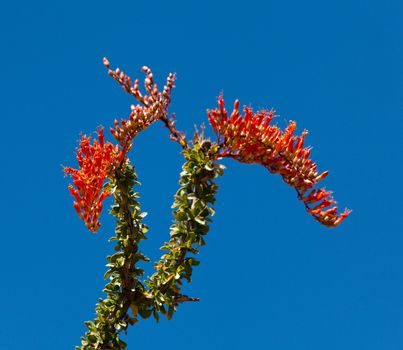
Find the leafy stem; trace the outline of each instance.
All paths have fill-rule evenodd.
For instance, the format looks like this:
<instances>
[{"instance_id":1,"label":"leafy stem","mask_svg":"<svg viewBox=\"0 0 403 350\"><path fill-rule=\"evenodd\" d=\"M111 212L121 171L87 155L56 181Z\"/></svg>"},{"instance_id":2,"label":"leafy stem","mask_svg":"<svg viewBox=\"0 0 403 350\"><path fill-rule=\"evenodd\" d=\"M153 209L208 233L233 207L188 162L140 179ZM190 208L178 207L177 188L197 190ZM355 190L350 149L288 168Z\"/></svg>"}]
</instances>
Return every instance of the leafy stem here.
<instances>
[{"instance_id":1,"label":"leafy stem","mask_svg":"<svg viewBox=\"0 0 403 350\"><path fill-rule=\"evenodd\" d=\"M133 324L138 321L135 315L130 316L128 312L135 299L134 295L143 293L144 288L139 279L143 274L143 270L135 265L140 261L150 261L147 257L138 251L138 245L140 241L146 238L147 227L141 222L145 214L140 212L140 206L137 200L138 194L133 191L133 186L138 183L134 168L127 163L124 167L115 170L114 176L106 186L114 195L115 203L112 207L111 214L117 218L115 236L110 238L110 241L116 241L115 253L107 258L109 270L105 274L105 278L110 278L104 289L107 298L100 299L96 307L96 320L86 322L88 330L82 340L82 346L76 349L107 349L118 350L123 349L127 346L119 337L119 333L126 330L129 324Z\"/></svg>"}]
</instances>

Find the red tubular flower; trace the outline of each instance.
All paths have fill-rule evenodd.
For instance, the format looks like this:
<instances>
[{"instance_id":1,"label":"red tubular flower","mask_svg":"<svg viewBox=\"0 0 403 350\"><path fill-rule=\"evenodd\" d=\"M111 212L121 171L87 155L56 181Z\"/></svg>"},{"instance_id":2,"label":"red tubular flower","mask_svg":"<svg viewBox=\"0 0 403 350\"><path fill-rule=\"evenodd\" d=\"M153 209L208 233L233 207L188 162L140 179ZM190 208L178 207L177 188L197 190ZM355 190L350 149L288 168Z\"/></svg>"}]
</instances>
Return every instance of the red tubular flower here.
<instances>
[{"instance_id":1,"label":"red tubular flower","mask_svg":"<svg viewBox=\"0 0 403 350\"><path fill-rule=\"evenodd\" d=\"M122 119L120 124L118 120L114 121L115 128L109 128L112 135L119 143L122 147L128 150L131 148L131 142L138 133L145 129L160 117L162 112L159 103L155 103L150 107L146 107L138 105L134 106L133 104L131 107L131 112L128 120Z\"/></svg>"},{"instance_id":2,"label":"red tubular flower","mask_svg":"<svg viewBox=\"0 0 403 350\"><path fill-rule=\"evenodd\" d=\"M84 221L87 228L94 233L99 229L100 225L98 220L102 210L102 202L111 194L103 189L104 180L110 176L113 166L121 162L125 156L125 152L120 150L111 143L104 141L103 128L98 129L98 141L94 139L91 145L91 138L86 136L82 136L76 157L79 165L79 169L75 169L70 167L64 167L64 173L72 176L74 186L69 184L69 190L71 194L76 200L73 204L80 218Z\"/></svg>"},{"instance_id":3,"label":"red tubular flower","mask_svg":"<svg viewBox=\"0 0 403 350\"><path fill-rule=\"evenodd\" d=\"M299 136L294 135L296 128L296 123L291 121L284 132L277 127L270 124L274 116L274 111L261 111L254 113L249 107L244 107L244 116L240 115L239 108L239 101L235 100L233 112L229 117L221 95L218 100L219 108L208 112L208 119L218 138L218 142L221 150L219 156L233 158L244 163L257 163L263 165L272 173L280 174L285 182L296 189L299 199L302 200L308 212L320 223L329 227L334 227L338 225L348 216L351 211L346 209L343 213L338 214L336 205L329 209L326 208L336 203L331 196L331 192L321 189L315 189L314 186L328 175L328 171L318 174L317 166L310 158L310 147L304 147L304 140L307 134L306 130ZM310 204L316 204L312 208Z\"/></svg>"},{"instance_id":4,"label":"red tubular flower","mask_svg":"<svg viewBox=\"0 0 403 350\"><path fill-rule=\"evenodd\" d=\"M154 80L153 74L150 68L145 66L141 69L146 75L144 82L146 93L142 94L139 88L139 81L136 79L133 84L131 78L118 68L114 70L110 69L110 62L104 57L104 65L108 70L108 74L114 78L123 89L137 100L140 104L132 106L130 116L128 120L121 119L121 122L114 120L115 127L110 129L113 136L125 150L129 150L132 146L131 142L138 133L146 128L155 121L162 120L170 130L174 124L174 120L167 117L167 110L171 100L171 94L172 90L175 86L175 74L169 74L162 91L159 91L158 87Z\"/></svg>"}]
</instances>

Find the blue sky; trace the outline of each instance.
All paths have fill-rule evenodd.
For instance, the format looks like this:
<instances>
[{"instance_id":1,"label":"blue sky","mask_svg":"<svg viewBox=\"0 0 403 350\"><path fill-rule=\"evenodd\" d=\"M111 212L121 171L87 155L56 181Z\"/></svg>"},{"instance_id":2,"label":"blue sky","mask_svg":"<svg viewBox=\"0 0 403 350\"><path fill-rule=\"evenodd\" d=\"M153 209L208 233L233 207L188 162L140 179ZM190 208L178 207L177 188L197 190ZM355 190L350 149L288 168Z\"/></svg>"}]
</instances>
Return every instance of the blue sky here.
<instances>
[{"instance_id":1,"label":"blue sky","mask_svg":"<svg viewBox=\"0 0 403 350\"><path fill-rule=\"evenodd\" d=\"M108 75L102 64L103 55L134 78L141 77L140 66L150 65L158 82L164 82L168 72L177 72L178 78L170 111L176 113L178 128L192 134L194 125L207 121L205 110L216 106L216 97L223 91L228 105L237 97L243 105L277 110L279 126L296 119L300 132L306 127L310 132L306 142L314 147L312 156L322 170L331 170L325 182L342 208L349 207L355 211L338 229L330 230L315 223L282 180L257 166L224 161L227 171L221 179L213 226L199 257L202 262L186 290L189 295L201 297L201 302L182 305L172 320L156 324L150 319L128 330L128 349L140 348L245 349L303 350L399 349L403 348L403 293L402 156L402 4L397 1L206 1L103 2L72 2L21 1L3 3L0 15L2 41L0 46L2 114L1 165L2 200L0 204L2 242L0 336L0 349L73 349L84 331L84 321L93 317L95 303L101 295L106 256L113 251L107 240L113 230L113 221L104 211L102 228L96 236L88 232L74 211L60 165L75 165L74 152L80 132L91 134L100 124L108 128L115 117L126 118L132 101ZM151 230L142 250L154 259L159 257L158 247L167 239L171 221L170 206L175 192L182 159L178 145L170 142L162 125L155 124L139 136L131 155L143 186L139 190Z\"/></svg>"}]
</instances>

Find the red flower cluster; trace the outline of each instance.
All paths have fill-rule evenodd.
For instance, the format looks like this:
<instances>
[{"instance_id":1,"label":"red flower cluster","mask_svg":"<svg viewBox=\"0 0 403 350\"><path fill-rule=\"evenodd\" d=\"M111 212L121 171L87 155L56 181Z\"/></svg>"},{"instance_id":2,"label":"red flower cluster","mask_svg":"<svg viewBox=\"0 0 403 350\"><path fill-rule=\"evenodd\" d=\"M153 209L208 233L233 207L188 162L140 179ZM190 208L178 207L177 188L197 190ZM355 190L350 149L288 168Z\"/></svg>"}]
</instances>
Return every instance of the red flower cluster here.
<instances>
[{"instance_id":1,"label":"red flower cluster","mask_svg":"<svg viewBox=\"0 0 403 350\"><path fill-rule=\"evenodd\" d=\"M157 84L155 84L152 72L149 67L143 66L142 70L146 75L144 82L146 93L144 96L140 91L137 78L132 84L131 78L118 68L114 70L110 69L110 62L104 57L104 64L108 70L108 74L114 78L125 91L133 96L140 104L132 107L129 119L127 120L122 119L121 122L114 120L115 128L110 129L111 133L124 149L130 149L132 140L138 133L146 128L155 121L160 119L164 121L168 127L174 122L167 117L167 109L171 101L170 95L173 88L174 88L175 74L169 74L166 85L164 87L162 92L159 91Z\"/></svg>"},{"instance_id":2,"label":"red flower cluster","mask_svg":"<svg viewBox=\"0 0 403 350\"><path fill-rule=\"evenodd\" d=\"M112 143L104 141L103 128L98 129L98 141L94 139L93 144L91 144L91 138L84 135L81 139L79 147L77 150L77 158L80 169L76 169L69 167L64 167L65 174L72 175L74 186L69 185L69 190L76 200L73 205L79 216L83 220L90 231L96 232L101 225L98 220L102 210L102 202L111 194L107 191L103 190L103 183L105 179L109 177L114 165L120 163L123 159L125 155L124 151L119 151L118 146L115 147Z\"/></svg>"},{"instance_id":3,"label":"red flower cluster","mask_svg":"<svg viewBox=\"0 0 403 350\"><path fill-rule=\"evenodd\" d=\"M219 108L208 112L208 119L213 129L217 135L221 150L219 155L223 157L230 157L244 163L257 163L266 167L270 172L280 174L285 182L297 190L299 199L302 200L308 212L313 215L316 220L325 226L334 227L341 223L351 211L347 209L339 215L337 206L329 207L336 203L331 196L331 192L321 189L312 189L316 184L328 175L328 171L318 174L317 166L310 158L310 148L304 146L304 141L307 131L305 131L299 136L294 135L296 123L291 121L284 132L276 126L270 125L274 115L274 111L261 111L254 114L251 108L245 107L243 117L239 111L239 100L235 101L233 111L229 117L224 105L224 99L220 96L218 100Z\"/></svg>"}]
</instances>

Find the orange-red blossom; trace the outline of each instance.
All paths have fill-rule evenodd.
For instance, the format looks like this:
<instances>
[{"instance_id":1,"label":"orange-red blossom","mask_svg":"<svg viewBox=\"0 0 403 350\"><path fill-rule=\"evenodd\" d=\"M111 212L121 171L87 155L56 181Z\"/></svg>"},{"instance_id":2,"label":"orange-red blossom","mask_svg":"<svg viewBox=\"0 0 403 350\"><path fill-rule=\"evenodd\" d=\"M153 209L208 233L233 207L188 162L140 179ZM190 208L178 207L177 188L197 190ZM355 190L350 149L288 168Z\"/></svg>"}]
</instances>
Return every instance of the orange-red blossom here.
<instances>
[{"instance_id":1,"label":"orange-red blossom","mask_svg":"<svg viewBox=\"0 0 403 350\"><path fill-rule=\"evenodd\" d=\"M99 127L98 134L98 142L95 138L91 145L91 138L84 135L81 138L76 157L79 165L79 169L75 169L70 167L65 167L63 172L72 176L74 185L69 185L69 191L76 200L73 204L76 211L89 230L95 233L99 229L100 225L98 220L102 210L102 202L110 195L109 191L103 190L103 182L109 177L114 166L121 162L125 156L124 152L119 150L118 146L114 146L112 143L104 141L103 129Z\"/></svg>"},{"instance_id":2,"label":"orange-red blossom","mask_svg":"<svg viewBox=\"0 0 403 350\"><path fill-rule=\"evenodd\" d=\"M218 100L219 109L208 111L208 118L212 128L216 132L221 149L219 155L223 157L230 157L244 163L258 163L267 168L270 172L280 174L285 182L296 189L299 198L304 204L308 212L320 223L329 227L335 227L347 217L351 211L346 209L343 213L338 214L338 209L330 191L326 191L324 188L318 189L312 188L328 175L328 171L318 174L317 166L310 158L310 147L304 147L304 140L307 134L306 130L299 136L294 135L296 123L291 121L284 132L276 126L270 124L274 116L274 111L261 111L254 113L251 108L244 107L244 117L239 113L239 100L235 101L233 111L229 117L225 108L223 99L221 95Z\"/></svg>"}]
</instances>

